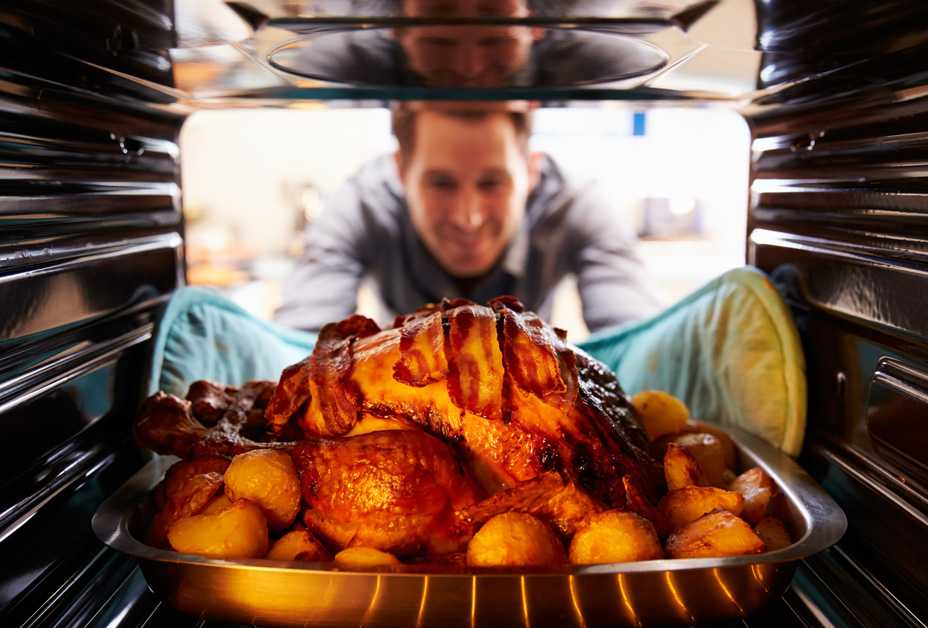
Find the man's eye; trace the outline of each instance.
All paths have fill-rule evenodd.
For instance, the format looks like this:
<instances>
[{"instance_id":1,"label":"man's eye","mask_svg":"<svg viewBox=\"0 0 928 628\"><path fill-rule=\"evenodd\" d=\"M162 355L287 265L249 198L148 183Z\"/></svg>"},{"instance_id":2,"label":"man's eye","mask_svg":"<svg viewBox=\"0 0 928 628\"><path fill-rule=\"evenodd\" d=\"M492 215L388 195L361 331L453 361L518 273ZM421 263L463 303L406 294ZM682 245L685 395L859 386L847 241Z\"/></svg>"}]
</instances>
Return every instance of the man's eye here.
<instances>
[{"instance_id":1,"label":"man's eye","mask_svg":"<svg viewBox=\"0 0 928 628\"><path fill-rule=\"evenodd\" d=\"M481 190L488 191L494 191L498 189L502 186L502 181L495 179L491 179L487 180L479 181L478 185Z\"/></svg>"},{"instance_id":2,"label":"man's eye","mask_svg":"<svg viewBox=\"0 0 928 628\"><path fill-rule=\"evenodd\" d=\"M506 37L489 37L480 40L479 44L483 47L490 48L497 48L510 45L513 43L513 39Z\"/></svg>"},{"instance_id":3,"label":"man's eye","mask_svg":"<svg viewBox=\"0 0 928 628\"><path fill-rule=\"evenodd\" d=\"M435 48L448 49L455 47L459 44L457 41L444 38L436 38L435 37L422 39L422 43L427 46L430 46Z\"/></svg>"},{"instance_id":4,"label":"man's eye","mask_svg":"<svg viewBox=\"0 0 928 628\"><path fill-rule=\"evenodd\" d=\"M455 186L455 182L451 180L443 179L434 179L430 181L430 186L437 189L444 190L452 190Z\"/></svg>"}]
</instances>

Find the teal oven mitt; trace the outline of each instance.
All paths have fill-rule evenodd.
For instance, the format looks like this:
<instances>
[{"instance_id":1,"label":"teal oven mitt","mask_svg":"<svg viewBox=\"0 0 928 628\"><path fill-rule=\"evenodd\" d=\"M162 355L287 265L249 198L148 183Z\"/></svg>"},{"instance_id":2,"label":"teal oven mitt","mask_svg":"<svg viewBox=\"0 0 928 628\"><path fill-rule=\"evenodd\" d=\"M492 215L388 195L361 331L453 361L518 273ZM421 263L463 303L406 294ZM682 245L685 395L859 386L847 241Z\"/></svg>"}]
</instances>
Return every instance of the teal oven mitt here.
<instances>
[{"instance_id":1,"label":"teal oven mitt","mask_svg":"<svg viewBox=\"0 0 928 628\"><path fill-rule=\"evenodd\" d=\"M216 292L204 288L187 287L179 290L173 295L159 322L154 343L148 386L148 395L160 390L183 397L192 382L202 379L212 380L222 384L238 386L247 381L259 379L277 381L285 367L300 361L311 354L316 335L291 330L260 320Z\"/></svg>"},{"instance_id":2,"label":"teal oven mitt","mask_svg":"<svg viewBox=\"0 0 928 628\"><path fill-rule=\"evenodd\" d=\"M761 271L747 267L729 271L649 320L597 333L581 344L582 348L614 370L624 390L630 394L645 390L663 390L675 395L687 404L694 418L723 425L736 425L762 437L788 454L797 455L801 448L805 429L806 389L804 358L797 331L789 311L776 289Z\"/></svg>"}]
</instances>

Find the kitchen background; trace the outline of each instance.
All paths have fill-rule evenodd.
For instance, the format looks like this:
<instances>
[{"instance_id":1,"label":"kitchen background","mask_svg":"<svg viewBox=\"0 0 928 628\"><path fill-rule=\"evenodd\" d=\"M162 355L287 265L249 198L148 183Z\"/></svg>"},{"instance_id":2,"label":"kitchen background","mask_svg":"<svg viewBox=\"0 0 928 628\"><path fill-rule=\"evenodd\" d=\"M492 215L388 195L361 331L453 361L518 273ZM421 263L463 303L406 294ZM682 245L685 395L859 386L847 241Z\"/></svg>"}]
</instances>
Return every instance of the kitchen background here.
<instances>
[{"instance_id":1,"label":"kitchen background","mask_svg":"<svg viewBox=\"0 0 928 628\"><path fill-rule=\"evenodd\" d=\"M213 286L259 317L270 318L278 302L281 284L300 251L303 227L319 210L324 198L369 159L394 149L388 109L328 109L313 104L301 109L202 111L190 116L181 133L184 204L187 213L189 280L192 284ZM638 112L621 105L598 105L594 108L542 109L536 113L533 149L547 152L583 179L596 179L609 190L616 210L636 225L641 239L640 251L653 278L669 304L725 270L744 264L745 224L750 153L748 128L740 116L724 108L661 108ZM568 278L559 289L552 323L568 330L570 339L577 341L587 336L574 283ZM359 311L371 311L373 293L364 285L359 296Z\"/></svg>"}]
</instances>

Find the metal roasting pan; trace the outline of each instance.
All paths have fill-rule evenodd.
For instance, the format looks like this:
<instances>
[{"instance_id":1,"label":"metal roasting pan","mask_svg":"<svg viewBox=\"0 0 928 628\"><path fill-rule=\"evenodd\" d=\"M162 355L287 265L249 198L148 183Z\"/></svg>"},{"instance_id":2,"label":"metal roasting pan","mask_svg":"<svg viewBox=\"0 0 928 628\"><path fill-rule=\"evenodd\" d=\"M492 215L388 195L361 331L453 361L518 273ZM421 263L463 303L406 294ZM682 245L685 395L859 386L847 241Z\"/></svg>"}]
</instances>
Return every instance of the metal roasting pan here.
<instances>
[{"instance_id":1,"label":"metal roasting pan","mask_svg":"<svg viewBox=\"0 0 928 628\"><path fill-rule=\"evenodd\" d=\"M818 553L840 540L848 524L842 509L790 458L749 433L733 428L727 430L737 445L742 469L760 465L781 489L778 514L784 518L795 542L785 549L758 555L721 558L658 560L529 572L426 573L424 566L404 568L403 572L357 573L334 570L330 564L244 560L217 560L159 549L142 544L139 533L152 514L150 493L176 458L157 456L100 506L92 521L95 533L106 545L136 558L151 589L167 603L181 611L201 618L266 625L321 626L575 626L579 627L683 623L749 616L786 591L799 560Z\"/></svg>"}]
</instances>

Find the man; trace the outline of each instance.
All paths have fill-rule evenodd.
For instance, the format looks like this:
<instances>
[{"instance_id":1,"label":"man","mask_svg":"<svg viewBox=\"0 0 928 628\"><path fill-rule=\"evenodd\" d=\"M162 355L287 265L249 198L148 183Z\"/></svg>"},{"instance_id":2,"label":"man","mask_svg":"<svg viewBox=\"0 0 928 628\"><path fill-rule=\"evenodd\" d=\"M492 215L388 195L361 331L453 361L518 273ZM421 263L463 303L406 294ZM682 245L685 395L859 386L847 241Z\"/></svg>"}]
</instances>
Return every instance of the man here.
<instances>
[{"instance_id":1,"label":"man","mask_svg":"<svg viewBox=\"0 0 928 628\"><path fill-rule=\"evenodd\" d=\"M501 294L513 294L543 317L550 317L553 289L568 273L576 273L586 322L594 330L644 317L656 310L658 303L645 279L644 269L633 249L633 239L614 206L600 196L594 187L573 187L551 157L529 152L530 114L511 105L439 104L402 106L394 112L394 131L399 143L398 153L368 163L332 197L318 218L307 228L305 252L287 286L276 320L290 326L314 331L355 311L358 286L365 275L373 275L384 309L383 323L396 313L408 312L446 297L463 297L482 302Z\"/></svg>"}]
</instances>

